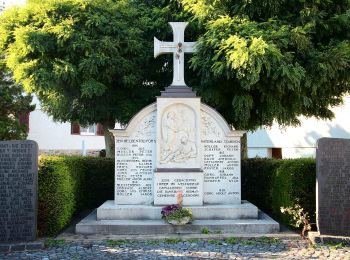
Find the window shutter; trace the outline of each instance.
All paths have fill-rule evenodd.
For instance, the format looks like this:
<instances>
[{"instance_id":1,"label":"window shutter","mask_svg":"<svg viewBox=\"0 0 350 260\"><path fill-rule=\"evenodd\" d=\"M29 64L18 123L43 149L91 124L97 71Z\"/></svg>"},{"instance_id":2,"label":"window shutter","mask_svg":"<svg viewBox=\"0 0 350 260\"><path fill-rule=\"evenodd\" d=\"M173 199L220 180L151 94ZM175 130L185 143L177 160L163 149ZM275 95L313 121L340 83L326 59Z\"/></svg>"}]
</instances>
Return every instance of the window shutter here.
<instances>
[{"instance_id":1,"label":"window shutter","mask_svg":"<svg viewBox=\"0 0 350 260\"><path fill-rule=\"evenodd\" d=\"M272 158L278 159L282 159L282 148L272 148Z\"/></svg>"},{"instance_id":2,"label":"window shutter","mask_svg":"<svg viewBox=\"0 0 350 260\"><path fill-rule=\"evenodd\" d=\"M20 114L18 118L20 123L20 125L25 125L27 134L29 131L29 118L30 112L25 112L21 114Z\"/></svg>"},{"instance_id":3,"label":"window shutter","mask_svg":"<svg viewBox=\"0 0 350 260\"><path fill-rule=\"evenodd\" d=\"M80 133L80 126L78 122L72 122L71 125L71 134L74 135L79 135Z\"/></svg>"},{"instance_id":4,"label":"window shutter","mask_svg":"<svg viewBox=\"0 0 350 260\"><path fill-rule=\"evenodd\" d=\"M102 124L98 123L97 125L97 129L96 134L99 136L103 136L104 134L104 132Z\"/></svg>"}]
</instances>

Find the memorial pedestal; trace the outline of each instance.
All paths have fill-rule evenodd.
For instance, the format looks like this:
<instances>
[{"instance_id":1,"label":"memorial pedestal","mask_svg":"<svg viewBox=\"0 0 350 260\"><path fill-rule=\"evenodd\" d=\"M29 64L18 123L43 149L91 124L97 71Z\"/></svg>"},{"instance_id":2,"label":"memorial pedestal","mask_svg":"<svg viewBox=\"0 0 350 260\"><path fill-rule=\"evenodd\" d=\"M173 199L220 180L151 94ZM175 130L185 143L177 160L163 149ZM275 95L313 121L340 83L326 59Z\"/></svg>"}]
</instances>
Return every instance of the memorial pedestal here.
<instances>
[{"instance_id":1,"label":"memorial pedestal","mask_svg":"<svg viewBox=\"0 0 350 260\"><path fill-rule=\"evenodd\" d=\"M216 205L190 206L193 212L194 220L189 224L182 226L174 226L161 219L160 211L162 207L149 205L117 205L112 201L108 201L76 225L76 233L81 234L131 235L149 235L182 234L201 234L202 229L205 228L214 233L219 231L224 234L231 234L235 235L244 234L267 234L279 232L279 224L250 203L245 201L241 204L227 205Z\"/></svg>"},{"instance_id":2,"label":"memorial pedestal","mask_svg":"<svg viewBox=\"0 0 350 260\"><path fill-rule=\"evenodd\" d=\"M195 220L226 220L249 219L258 219L258 208L252 204L244 200L242 204L222 205L214 205L192 206L185 207L191 209ZM160 220L162 216L161 215L162 206L144 205L117 205L112 201L107 201L97 209L96 220L101 220Z\"/></svg>"}]
</instances>

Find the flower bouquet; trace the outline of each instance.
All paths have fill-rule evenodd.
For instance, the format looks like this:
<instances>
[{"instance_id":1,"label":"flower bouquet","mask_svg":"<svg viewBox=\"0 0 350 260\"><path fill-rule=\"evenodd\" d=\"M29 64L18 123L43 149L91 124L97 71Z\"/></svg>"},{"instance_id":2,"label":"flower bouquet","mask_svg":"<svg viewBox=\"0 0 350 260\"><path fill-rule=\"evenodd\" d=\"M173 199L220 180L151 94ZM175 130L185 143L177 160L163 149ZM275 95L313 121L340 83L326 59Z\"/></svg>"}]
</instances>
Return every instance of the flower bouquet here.
<instances>
[{"instance_id":1,"label":"flower bouquet","mask_svg":"<svg viewBox=\"0 0 350 260\"><path fill-rule=\"evenodd\" d=\"M163 207L161 212L162 216L162 218L167 220L169 224L178 225L184 225L188 223L192 220L193 216L192 217L192 212L190 209L182 207L182 192L177 193L177 203L179 204L174 204Z\"/></svg>"}]
</instances>

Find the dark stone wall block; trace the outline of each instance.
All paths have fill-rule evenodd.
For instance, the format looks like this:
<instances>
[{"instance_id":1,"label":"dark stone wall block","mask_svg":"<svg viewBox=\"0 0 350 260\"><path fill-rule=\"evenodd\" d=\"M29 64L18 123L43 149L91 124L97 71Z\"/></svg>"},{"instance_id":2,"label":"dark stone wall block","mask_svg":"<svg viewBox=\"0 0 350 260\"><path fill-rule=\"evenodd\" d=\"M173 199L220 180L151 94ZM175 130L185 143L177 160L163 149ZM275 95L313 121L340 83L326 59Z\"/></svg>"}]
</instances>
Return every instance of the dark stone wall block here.
<instances>
[{"instance_id":1,"label":"dark stone wall block","mask_svg":"<svg viewBox=\"0 0 350 260\"><path fill-rule=\"evenodd\" d=\"M38 147L37 142L26 140L24 141L0 141L0 242L6 242L29 241L36 239L37 219L38 169Z\"/></svg>"},{"instance_id":2,"label":"dark stone wall block","mask_svg":"<svg viewBox=\"0 0 350 260\"><path fill-rule=\"evenodd\" d=\"M317 223L318 229L321 235L329 235L350 236L350 139L326 138L319 139L316 153L317 167L317 185L316 189L317 217Z\"/></svg>"}]
</instances>

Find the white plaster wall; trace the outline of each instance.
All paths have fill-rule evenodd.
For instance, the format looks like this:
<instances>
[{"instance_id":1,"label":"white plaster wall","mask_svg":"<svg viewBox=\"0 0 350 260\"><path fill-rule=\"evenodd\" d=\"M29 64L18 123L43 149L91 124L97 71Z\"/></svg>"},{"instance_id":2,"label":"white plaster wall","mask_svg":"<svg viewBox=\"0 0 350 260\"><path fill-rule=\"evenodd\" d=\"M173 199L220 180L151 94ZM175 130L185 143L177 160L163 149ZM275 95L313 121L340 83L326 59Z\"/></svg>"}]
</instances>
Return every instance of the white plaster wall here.
<instances>
[{"instance_id":1,"label":"white plaster wall","mask_svg":"<svg viewBox=\"0 0 350 260\"><path fill-rule=\"evenodd\" d=\"M36 105L36 109L30 113L29 122L29 131L27 139L36 141L39 146L39 150L82 150L82 146L83 140L85 143L85 150L98 150L105 149L105 142L103 136L95 136L73 135L71 133L71 123L57 123L52 120L49 116L40 109L40 104L34 96L33 101Z\"/></svg>"},{"instance_id":2,"label":"white plaster wall","mask_svg":"<svg viewBox=\"0 0 350 260\"><path fill-rule=\"evenodd\" d=\"M301 125L298 127L288 127L284 129L280 129L277 123L270 128L265 129L261 128L254 132L248 132L248 151L252 150L253 152L248 152L248 157L254 157L257 155L264 158L263 153L258 153L254 152L262 148L282 148L282 154L283 158L315 157L315 153L316 143L319 138L323 137L346 138L350 138L350 95L344 98L344 105L332 109L335 114L335 118L332 120L318 120L315 118L308 118L300 117Z\"/></svg>"},{"instance_id":3,"label":"white plaster wall","mask_svg":"<svg viewBox=\"0 0 350 260\"><path fill-rule=\"evenodd\" d=\"M270 158L271 156L271 149L265 148L257 148L251 147L249 148L248 149L248 157L251 158L259 157L262 158L266 158L264 157Z\"/></svg>"}]
</instances>

